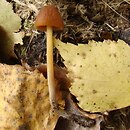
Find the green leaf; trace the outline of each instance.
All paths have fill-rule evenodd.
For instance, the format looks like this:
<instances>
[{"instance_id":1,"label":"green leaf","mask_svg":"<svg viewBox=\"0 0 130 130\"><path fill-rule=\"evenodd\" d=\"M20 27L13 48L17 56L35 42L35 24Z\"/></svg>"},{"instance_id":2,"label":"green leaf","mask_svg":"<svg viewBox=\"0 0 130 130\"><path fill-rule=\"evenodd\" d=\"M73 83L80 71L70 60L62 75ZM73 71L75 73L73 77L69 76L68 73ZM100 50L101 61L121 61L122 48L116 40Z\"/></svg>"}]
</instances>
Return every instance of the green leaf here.
<instances>
[{"instance_id":1,"label":"green leaf","mask_svg":"<svg viewBox=\"0 0 130 130\"><path fill-rule=\"evenodd\" d=\"M76 96L77 100L79 101L78 105L84 110L94 112L100 112L109 111L117 109L123 108L130 105L130 47L123 41L119 40L116 42L108 40L109 41L99 42L91 41L87 44L80 44L77 46L69 43L65 44L58 40L55 40L55 45L58 49L59 50L61 55L65 61L64 62L69 72L68 77L73 80L70 90L72 94Z\"/></svg>"}]
</instances>

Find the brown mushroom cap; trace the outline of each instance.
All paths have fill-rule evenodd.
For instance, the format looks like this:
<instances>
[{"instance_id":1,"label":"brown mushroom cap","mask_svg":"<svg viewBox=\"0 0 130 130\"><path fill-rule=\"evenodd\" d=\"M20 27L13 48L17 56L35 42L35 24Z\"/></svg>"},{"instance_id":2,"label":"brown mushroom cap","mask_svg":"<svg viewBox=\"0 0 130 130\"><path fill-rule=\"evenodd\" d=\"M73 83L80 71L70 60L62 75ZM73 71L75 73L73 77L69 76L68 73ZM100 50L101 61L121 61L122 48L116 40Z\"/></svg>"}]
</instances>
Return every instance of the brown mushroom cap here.
<instances>
[{"instance_id":1,"label":"brown mushroom cap","mask_svg":"<svg viewBox=\"0 0 130 130\"><path fill-rule=\"evenodd\" d=\"M53 30L63 30L64 26L62 18L58 10L58 8L53 5L49 5L42 7L38 15L37 14L35 25L38 30L42 31L46 31L46 26L49 26L53 28Z\"/></svg>"}]
</instances>

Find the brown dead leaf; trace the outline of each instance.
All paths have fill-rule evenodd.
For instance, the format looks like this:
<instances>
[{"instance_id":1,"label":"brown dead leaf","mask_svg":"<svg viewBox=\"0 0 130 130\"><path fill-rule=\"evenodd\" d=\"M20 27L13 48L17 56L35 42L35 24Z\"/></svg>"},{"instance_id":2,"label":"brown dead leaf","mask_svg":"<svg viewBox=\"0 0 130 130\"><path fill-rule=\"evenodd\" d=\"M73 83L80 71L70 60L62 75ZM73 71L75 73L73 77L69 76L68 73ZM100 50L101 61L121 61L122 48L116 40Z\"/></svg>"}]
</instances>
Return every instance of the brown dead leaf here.
<instances>
[{"instance_id":1,"label":"brown dead leaf","mask_svg":"<svg viewBox=\"0 0 130 130\"><path fill-rule=\"evenodd\" d=\"M0 129L3 130L8 130L6 129L13 130L25 129L32 130L53 130L57 122L58 116L56 113L50 112L50 106L48 89L47 82L43 75L36 70L32 72L26 70L22 67L18 65L11 66L11 65L0 64Z\"/></svg>"}]
</instances>

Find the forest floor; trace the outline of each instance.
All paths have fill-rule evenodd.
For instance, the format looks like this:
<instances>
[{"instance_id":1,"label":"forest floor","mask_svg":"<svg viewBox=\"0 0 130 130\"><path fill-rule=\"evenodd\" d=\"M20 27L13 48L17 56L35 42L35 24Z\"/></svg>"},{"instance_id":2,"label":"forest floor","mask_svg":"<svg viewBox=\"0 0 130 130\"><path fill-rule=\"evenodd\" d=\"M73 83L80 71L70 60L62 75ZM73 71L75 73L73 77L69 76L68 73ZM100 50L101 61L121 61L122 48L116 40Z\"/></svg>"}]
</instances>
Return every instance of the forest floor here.
<instances>
[{"instance_id":1,"label":"forest floor","mask_svg":"<svg viewBox=\"0 0 130 130\"><path fill-rule=\"evenodd\" d=\"M25 35L23 39L24 44L23 46L19 45L15 45L15 51L18 57L31 66L35 66L41 62L46 64L46 49L44 32L38 32L34 26L35 18L40 8L47 3L54 3L59 9L64 20L64 24L65 26L63 32L55 33L55 37L65 42L69 42L73 44L87 44L89 40L103 41L108 39L117 41L119 39L123 40L130 45L130 1L128 0L83 0L80 2L77 0L20 0L8 0L13 6L14 12L20 16L22 20L21 27L20 31L23 31ZM130 108L128 107L119 110L111 111L107 117L105 117L105 121L101 123L101 130L130 130ZM56 49L55 52L55 61L58 65L63 66L61 59L57 55ZM62 119L60 123L64 120Z\"/></svg>"}]
</instances>

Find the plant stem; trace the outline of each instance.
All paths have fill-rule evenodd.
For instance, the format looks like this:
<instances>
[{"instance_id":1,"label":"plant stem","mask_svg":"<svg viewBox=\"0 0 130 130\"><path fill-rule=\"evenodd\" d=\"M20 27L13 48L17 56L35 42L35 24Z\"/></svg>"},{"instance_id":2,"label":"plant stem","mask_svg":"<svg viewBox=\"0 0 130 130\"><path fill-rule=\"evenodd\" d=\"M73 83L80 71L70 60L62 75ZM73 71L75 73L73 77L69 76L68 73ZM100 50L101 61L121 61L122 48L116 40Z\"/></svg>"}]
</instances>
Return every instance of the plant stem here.
<instances>
[{"instance_id":1,"label":"plant stem","mask_svg":"<svg viewBox=\"0 0 130 130\"><path fill-rule=\"evenodd\" d=\"M56 104L56 100L55 89L56 86L54 76L54 70L53 55L53 40L52 33L53 35L52 27L48 27L47 25L47 77L48 81L49 95L50 103L52 108L54 108Z\"/></svg>"}]
</instances>

